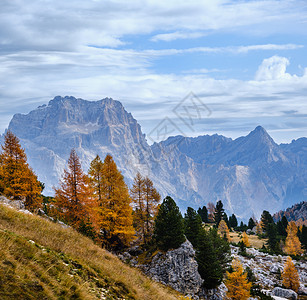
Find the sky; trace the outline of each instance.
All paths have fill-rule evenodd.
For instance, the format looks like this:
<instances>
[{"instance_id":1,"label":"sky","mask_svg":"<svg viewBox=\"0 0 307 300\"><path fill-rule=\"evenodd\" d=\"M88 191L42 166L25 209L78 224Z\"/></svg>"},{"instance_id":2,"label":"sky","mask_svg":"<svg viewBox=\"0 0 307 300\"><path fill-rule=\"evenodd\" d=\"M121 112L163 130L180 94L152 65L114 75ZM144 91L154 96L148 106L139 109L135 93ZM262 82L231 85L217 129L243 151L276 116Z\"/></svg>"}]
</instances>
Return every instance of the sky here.
<instances>
[{"instance_id":1,"label":"sky","mask_svg":"<svg viewBox=\"0 0 307 300\"><path fill-rule=\"evenodd\" d=\"M303 0L167 0L137 1L73 0L69 1L49 0L0 0L0 133L5 131L14 113L27 113L58 95L67 95L94 101L108 97L121 101L126 109L137 119L150 143L155 141L157 128L166 122L173 125L173 129L165 132L165 136L177 134L192 136L217 133L234 138L247 134L257 126L262 125L277 143L287 143L307 134L307 1ZM198 108L193 110L196 102Z\"/></svg>"}]
</instances>

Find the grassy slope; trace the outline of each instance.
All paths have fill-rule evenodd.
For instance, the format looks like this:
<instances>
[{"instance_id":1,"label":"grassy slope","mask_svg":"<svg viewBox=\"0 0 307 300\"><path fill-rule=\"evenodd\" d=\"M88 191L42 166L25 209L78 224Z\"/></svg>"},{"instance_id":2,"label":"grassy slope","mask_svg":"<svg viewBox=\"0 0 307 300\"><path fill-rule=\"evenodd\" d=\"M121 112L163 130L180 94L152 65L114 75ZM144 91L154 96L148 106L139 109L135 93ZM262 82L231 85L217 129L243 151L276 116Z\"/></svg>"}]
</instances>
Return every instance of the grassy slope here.
<instances>
[{"instance_id":1,"label":"grassy slope","mask_svg":"<svg viewBox=\"0 0 307 300\"><path fill-rule=\"evenodd\" d=\"M248 235L249 243L250 241L251 247L253 247L258 249L262 248L262 247L265 243L266 245L267 239L259 239L257 235ZM241 239L241 238L237 232L230 232L231 243L232 242L238 243Z\"/></svg>"},{"instance_id":2,"label":"grassy slope","mask_svg":"<svg viewBox=\"0 0 307 300\"><path fill-rule=\"evenodd\" d=\"M89 239L68 228L63 228L59 225L43 219L37 216L24 214L7 207L0 205L0 299L107 299L159 299L164 300L181 298L176 292L150 280L139 271L124 264L115 256L97 246Z\"/></svg>"}]
</instances>

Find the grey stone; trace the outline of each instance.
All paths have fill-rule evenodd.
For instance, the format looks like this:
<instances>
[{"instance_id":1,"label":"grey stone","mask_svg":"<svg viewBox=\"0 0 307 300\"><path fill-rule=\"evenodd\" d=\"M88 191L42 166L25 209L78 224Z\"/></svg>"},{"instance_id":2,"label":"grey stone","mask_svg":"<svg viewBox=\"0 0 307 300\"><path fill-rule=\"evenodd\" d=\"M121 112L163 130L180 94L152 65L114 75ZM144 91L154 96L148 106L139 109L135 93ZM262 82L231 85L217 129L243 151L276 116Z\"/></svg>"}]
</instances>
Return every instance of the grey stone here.
<instances>
[{"instance_id":1,"label":"grey stone","mask_svg":"<svg viewBox=\"0 0 307 300\"><path fill-rule=\"evenodd\" d=\"M279 287L275 287L271 293L272 296L276 296L288 299L296 300L298 296L296 292L292 290L288 289L284 289Z\"/></svg>"},{"instance_id":2,"label":"grey stone","mask_svg":"<svg viewBox=\"0 0 307 300\"><path fill-rule=\"evenodd\" d=\"M198 266L195 257L195 251L191 243L187 239L178 249L170 250L165 254L158 252L153 258L150 264L143 267L145 273L155 280L171 287L180 292L192 296L195 300L197 297L197 293L200 291L203 281L198 271Z\"/></svg>"}]
</instances>

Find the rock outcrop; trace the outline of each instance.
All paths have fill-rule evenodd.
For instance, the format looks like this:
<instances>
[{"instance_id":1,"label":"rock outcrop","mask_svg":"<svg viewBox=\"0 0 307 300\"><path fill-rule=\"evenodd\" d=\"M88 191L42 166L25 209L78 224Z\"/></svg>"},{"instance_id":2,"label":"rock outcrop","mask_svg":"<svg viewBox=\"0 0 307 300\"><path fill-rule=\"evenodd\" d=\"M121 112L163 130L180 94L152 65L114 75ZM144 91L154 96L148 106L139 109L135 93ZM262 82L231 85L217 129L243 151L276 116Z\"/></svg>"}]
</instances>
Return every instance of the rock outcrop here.
<instances>
[{"instance_id":1,"label":"rock outcrop","mask_svg":"<svg viewBox=\"0 0 307 300\"><path fill-rule=\"evenodd\" d=\"M198 271L198 265L195 259L195 251L191 243L187 240L177 249L171 250L165 253L158 252L153 258L149 265L143 265L142 268L146 274L156 281L163 283L186 295L195 296L200 291L203 281Z\"/></svg>"},{"instance_id":2,"label":"rock outcrop","mask_svg":"<svg viewBox=\"0 0 307 300\"><path fill-rule=\"evenodd\" d=\"M292 290L288 289L284 289L279 287L276 287L272 290L271 295L274 296L275 296L287 299L296 300L298 296L296 292Z\"/></svg>"}]
</instances>

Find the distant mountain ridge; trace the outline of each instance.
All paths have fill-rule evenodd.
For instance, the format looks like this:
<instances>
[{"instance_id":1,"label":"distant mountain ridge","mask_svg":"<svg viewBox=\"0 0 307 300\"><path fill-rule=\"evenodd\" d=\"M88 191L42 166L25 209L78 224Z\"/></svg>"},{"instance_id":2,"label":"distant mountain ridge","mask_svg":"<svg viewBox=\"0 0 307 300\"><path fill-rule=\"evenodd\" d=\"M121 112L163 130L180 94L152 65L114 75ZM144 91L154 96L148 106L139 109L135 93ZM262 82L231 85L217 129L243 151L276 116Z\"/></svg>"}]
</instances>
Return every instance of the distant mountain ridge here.
<instances>
[{"instance_id":1,"label":"distant mountain ridge","mask_svg":"<svg viewBox=\"0 0 307 300\"><path fill-rule=\"evenodd\" d=\"M304 202L298 203L287 209L283 211L279 211L279 212L274 214L273 217L274 221L276 222L282 219L283 216L285 216L289 222L292 221L299 221L299 220L303 223L307 225L307 203L306 201L302 201Z\"/></svg>"},{"instance_id":2,"label":"distant mountain ridge","mask_svg":"<svg viewBox=\"0 0 307 300\"><path fill-rule=\"evenodd\" d=\"M72 97L63 97L57 96L46 105L41 106L27 114L15 114L8 128L18 136L26 150L30 164L45 184L47 193L52 193L52 186L57 185L63 171L71 149L75 148L82 161L84 170L87 171L90 161L98 154L103 158L109 152L114 158L129 185L138 171L151 178L163 197L169 195L175 198L182 210L189 206L196 207L221 199L228 213L236 213L239 218L247 219L253 214L258 217L264 209L275 212L307 199L307 138L298 139L289 144L277 145L261 125L246 136L233 140L220 135L205 135L194 138L177 136L149 146L140 126L130 113L126 111L121 103L110 98L106 98L98 101L89 101Z\"/></svg>"}]
</instances>

